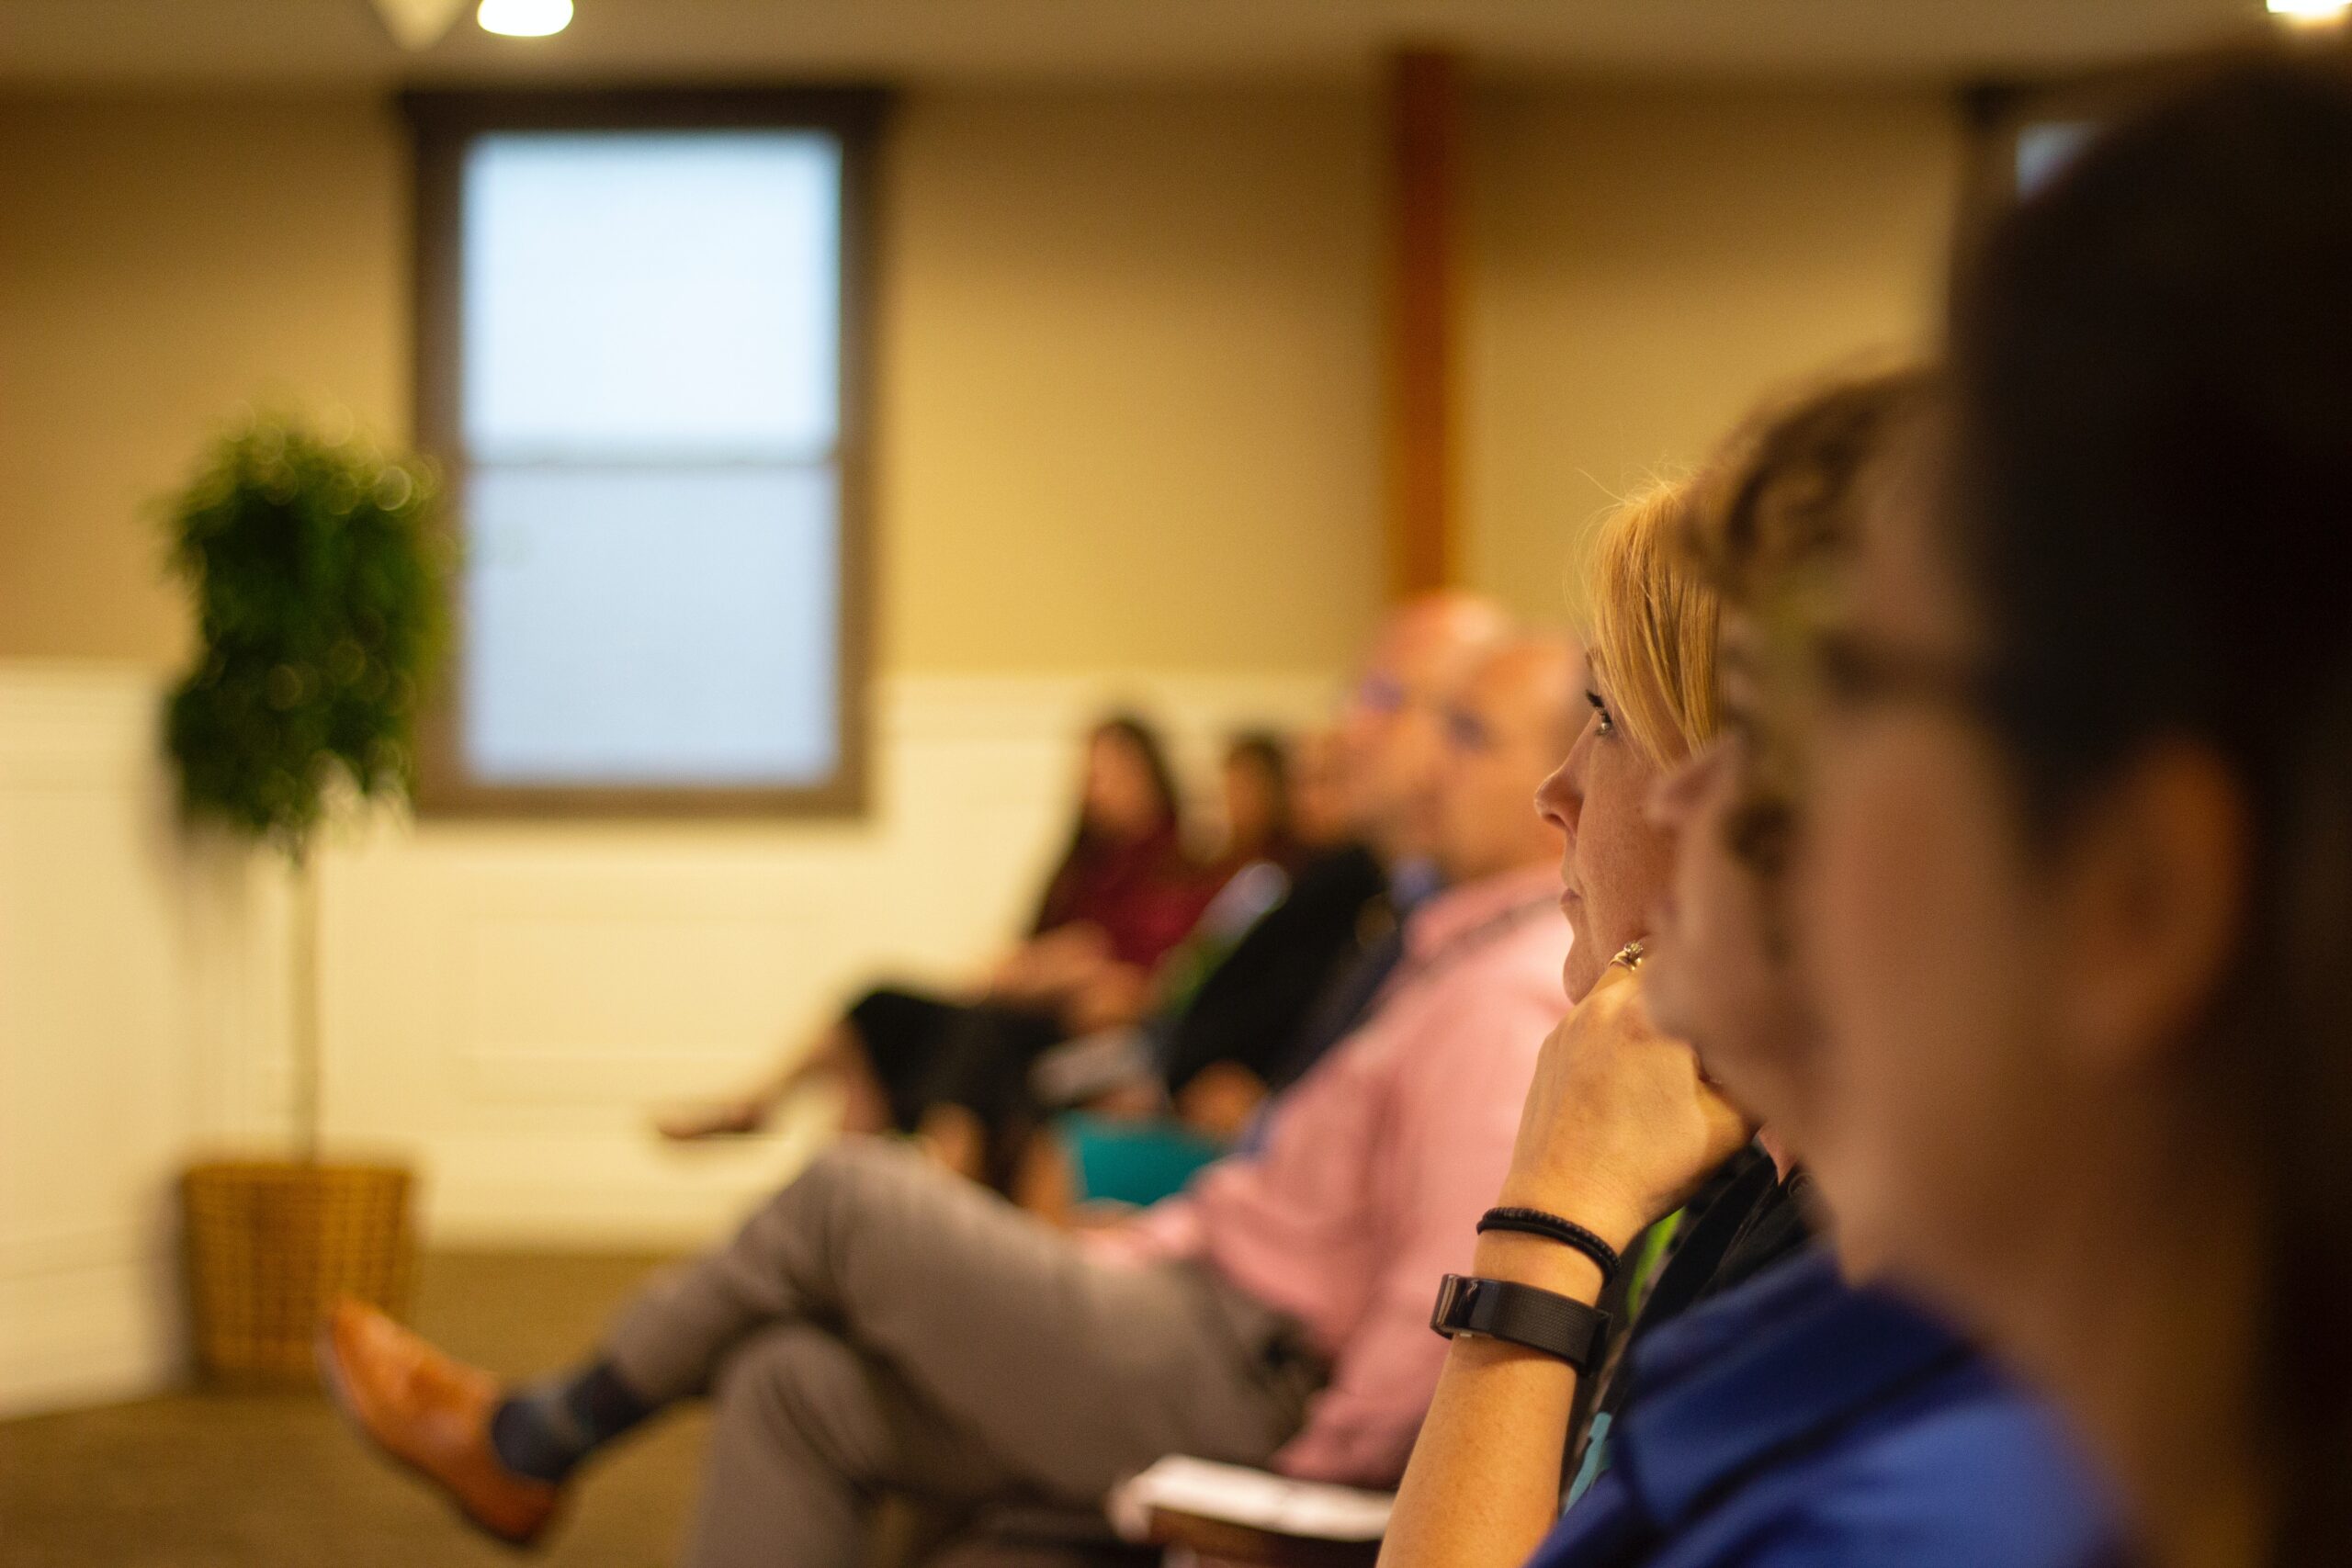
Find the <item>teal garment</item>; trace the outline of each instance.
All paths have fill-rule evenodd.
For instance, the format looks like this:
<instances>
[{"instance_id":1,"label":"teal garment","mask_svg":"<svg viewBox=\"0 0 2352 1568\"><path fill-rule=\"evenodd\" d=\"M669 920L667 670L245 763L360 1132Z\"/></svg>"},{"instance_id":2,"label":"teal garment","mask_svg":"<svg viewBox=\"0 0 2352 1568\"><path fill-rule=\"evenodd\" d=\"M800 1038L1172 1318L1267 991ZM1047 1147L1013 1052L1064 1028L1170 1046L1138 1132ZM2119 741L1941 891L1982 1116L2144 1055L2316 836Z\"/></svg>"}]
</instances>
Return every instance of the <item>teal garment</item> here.
<instances>
[{"instance_id":1,"label":"teal garment","mask_svg":"<svg viewBox=\"0 0 2352 1568\"><path fill-rule=\"evenodd\" d=\"M1055 1125L1068 1149L1077 1201L1087 1202L1113 1202L1147 1206L1179 1191L1195 1172L1226 1153L1223 1146L1172 1122L1123 1120L1079 1112L1060 1118Z\"/></svg>"},{"instance_id":2,"label":"teal garment","mask_svg":"<svg viewBox=\"0 0 2352 1568\"><path fill-rule=\"evenodd\" d=\"M1573 1507L1590 1488L1603 1469L1609 1428L1613 1422L1613 1412L1602 1410L1593 1415L1589 1427L1582 1461L1566 1496L1564 1508Z\"/></svg>"}]
</instances>

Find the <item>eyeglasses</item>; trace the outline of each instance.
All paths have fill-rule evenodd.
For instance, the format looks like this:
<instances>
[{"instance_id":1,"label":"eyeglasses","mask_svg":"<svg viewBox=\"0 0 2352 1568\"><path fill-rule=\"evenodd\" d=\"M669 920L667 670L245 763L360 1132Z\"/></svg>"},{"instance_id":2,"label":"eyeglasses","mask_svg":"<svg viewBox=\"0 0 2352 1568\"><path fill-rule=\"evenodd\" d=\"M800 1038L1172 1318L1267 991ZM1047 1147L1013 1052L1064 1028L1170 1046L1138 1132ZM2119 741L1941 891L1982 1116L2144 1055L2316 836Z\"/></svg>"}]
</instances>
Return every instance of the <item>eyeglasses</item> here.
<instances>
[{"instance_id":1,"label":"eyeglasses","mask_svg":"<svg viewBox=\"0 0 2352 1568\"><path fill-rule=\"evenodd\" d=\"M1408 694L1401 683L1387 676L1375 674L1362 677L1352 694L1355 705L1371 713L1392 715L1401 711L1407 705Z\"/></svg>"},{"instance_id":2,"label":"eyeglasses","mask_svg":"<svg viewBox=\"0 0 2352 1568\"><path fill-rule=\"evenodd\" d=\"M1351 694L1351 705L1359 711L1385 717L1393 717L1418 709L1438 716L1442 719L1446 709L1436 695L1426 692L1416 692L1391 675L1374 673L1361 677Z\"/></svg>"},{"instance_id":3,"label":"eyeglasses","mask_svg":"<svg viewBox=\"0 0 2352 1568\"><path fill-rule=\"evenodd\" d=\"M1493 747L1495 739L1492 730L1480 716L1462 707L1448 705L1443 711L1442 718L1444 733L1450 745L1457 750L1475 753L1485 752Z\"/></svg>"},{"instance_id":4,"label":"eyeglasses","mask_svg":"<svg viewBox=\"0 0 2352 1568\"><path fill-rule=\"evenodd\" d=\"M1822 633L1814 642L1810 663L1822 705L1829 711L1852 715L1878 707L1903 705L1936 707L1970 718L1981 717L1996 707L1997 681L1993 671L1966 661L1891 646L1851 630Z\"/></svg>"}]
</instances>

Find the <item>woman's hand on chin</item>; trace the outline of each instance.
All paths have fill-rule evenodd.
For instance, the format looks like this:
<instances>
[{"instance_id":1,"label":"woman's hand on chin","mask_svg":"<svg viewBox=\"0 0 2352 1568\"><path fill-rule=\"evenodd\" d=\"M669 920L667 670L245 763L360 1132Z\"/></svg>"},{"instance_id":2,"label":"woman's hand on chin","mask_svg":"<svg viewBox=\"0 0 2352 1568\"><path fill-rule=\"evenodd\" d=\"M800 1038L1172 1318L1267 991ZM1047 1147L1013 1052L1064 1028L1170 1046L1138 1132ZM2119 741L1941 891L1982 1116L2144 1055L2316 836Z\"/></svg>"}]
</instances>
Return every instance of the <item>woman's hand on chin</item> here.
<instances>
[{"instance_id":1,"label":"woman's hand on chin","mask_svg":"<svg viewBox=\"0 0 2352 1568\"><path fill-rule=\"evenodd\" d=\"M1641 1004L1639 983L1632 971L1613 964L1548 1038L1540 1055L1499 1202L1549 1212L1591 1229L1622 1251L1645 1226L1679 1205L1702 1179L1753 1134L1754 1124L1708 1083L1690 1047L1655 1030Z\"/></svg>"}]
</instances>

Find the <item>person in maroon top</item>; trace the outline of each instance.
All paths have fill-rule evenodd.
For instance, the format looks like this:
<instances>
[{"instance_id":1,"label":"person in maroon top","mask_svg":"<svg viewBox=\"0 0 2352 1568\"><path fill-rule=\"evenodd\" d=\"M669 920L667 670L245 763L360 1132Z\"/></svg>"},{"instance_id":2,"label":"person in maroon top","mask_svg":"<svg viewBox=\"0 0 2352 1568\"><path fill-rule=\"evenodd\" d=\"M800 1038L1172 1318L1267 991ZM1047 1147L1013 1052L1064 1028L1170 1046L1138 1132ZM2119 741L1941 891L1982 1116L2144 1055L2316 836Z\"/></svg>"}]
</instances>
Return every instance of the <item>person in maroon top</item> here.
<instances>
[{"instance_id":1,"label":"person in maroon top","mask_svg":"<svg viewBox=\"0 0 2352 1568\"><path fill-rule=\"evenodd\" d=\"M1045 1046L1074 1033L1129 1022L1143 1010L1159 962L1185 937L1217 888L1217 879L1188 856L1181 834L1182 801L1162 745L1142 718L1118 714L1097 724L1089 734L1077 818L1026 937L966 997L886 985L866 992L785 1070L749 1095L666 1118L658 1124L665 1135L681 1140L756 1131L789 1094L815 1077L831 1075L845 1089L844 1131L919 1133L945 1162L976 1177L985 1171L994 1102Z\"/></svg>"},{"instance_id":2,"label":"person in maroon top","mask_svg":"<svg viewBox=\"0 0 2352 1568\"><path fill-rule=\"evenodd\" d=\"M1120 714L1098 723L1089 739L1079 816L1068 848L1046 886L1028 940L997 968L989 991L1009 998L1061 1002L1109 979L1108 969L1120 965L1144 978L1188 934L1217 886L1211 875L1187 854L1182 837L1180 795L1159 739L1143 720Z\"/></svg>"}]
</instances>

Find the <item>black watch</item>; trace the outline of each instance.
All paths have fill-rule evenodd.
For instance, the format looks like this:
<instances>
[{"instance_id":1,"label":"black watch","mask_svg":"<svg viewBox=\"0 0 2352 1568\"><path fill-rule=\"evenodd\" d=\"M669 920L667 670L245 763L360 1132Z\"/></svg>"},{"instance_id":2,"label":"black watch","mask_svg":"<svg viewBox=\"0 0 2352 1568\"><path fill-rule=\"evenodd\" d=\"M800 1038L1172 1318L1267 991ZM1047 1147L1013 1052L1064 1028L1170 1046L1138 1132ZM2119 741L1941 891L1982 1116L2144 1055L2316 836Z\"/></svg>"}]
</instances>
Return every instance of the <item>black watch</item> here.
<instances>
[{"instance_id":1,"label":"black watch","mask_svg":"<svg viewBox=\"0 0 2352 1568\"><path fill-rule=\"evenodd\" d=\"M1589 1374L1606 1347L1610 1318L1605 1313L1554 1292L1511 1281L1449 1274L1442 1281L1430 1324L1434 1331L1449 1339L1459 1334L1473 1334L1510 1342L1554 1357Z\"/></svg>"}]
</instances>

